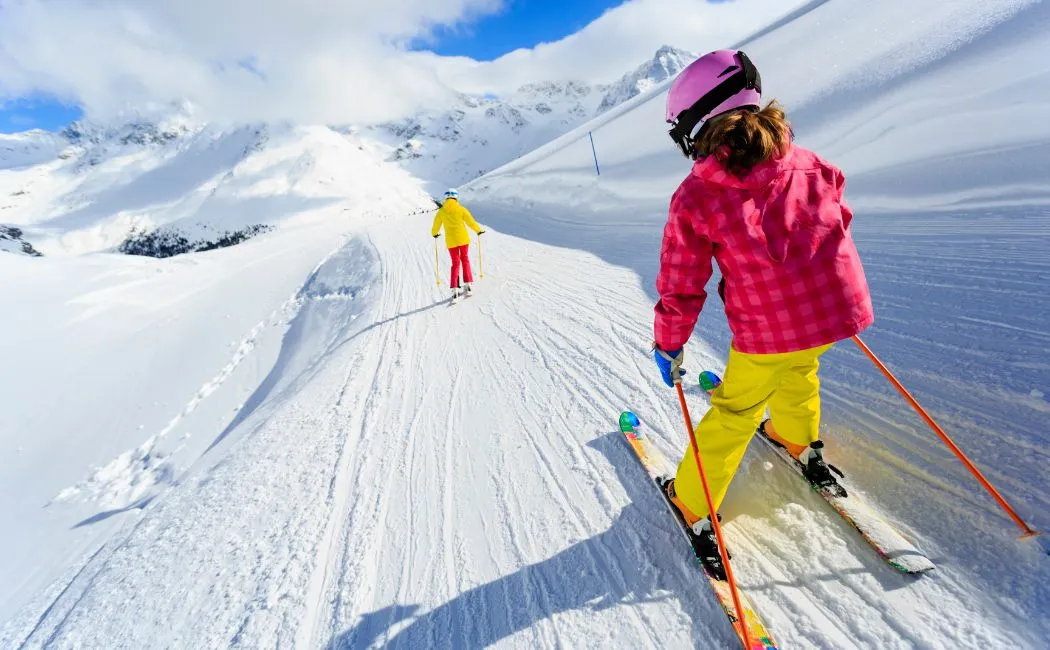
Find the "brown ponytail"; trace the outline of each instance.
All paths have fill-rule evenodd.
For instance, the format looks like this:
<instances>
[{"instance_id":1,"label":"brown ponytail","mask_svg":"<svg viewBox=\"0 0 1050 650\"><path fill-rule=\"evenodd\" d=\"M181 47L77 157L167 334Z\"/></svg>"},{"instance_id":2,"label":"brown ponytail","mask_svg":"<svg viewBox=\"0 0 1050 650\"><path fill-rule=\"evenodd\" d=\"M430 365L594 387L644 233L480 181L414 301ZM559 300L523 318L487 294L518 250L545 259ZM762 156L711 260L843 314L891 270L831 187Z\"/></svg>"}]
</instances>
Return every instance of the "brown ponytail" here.
<instances>
[{"instance_id":1,"label":"brown ponytail","mask_svg":"<svg viewBox=\"0 0 1050 650\"><path fill-rule=\"evenodd\" d=\"M783 108L773 99L761 111L739 110L715 118L703 129L695 145L698 157L713 155L732 173L740 177L744 176L756 165L778 156L786 154L790 144L792 135L790 124L786 120Z\"/></svg>"}]
</instances>

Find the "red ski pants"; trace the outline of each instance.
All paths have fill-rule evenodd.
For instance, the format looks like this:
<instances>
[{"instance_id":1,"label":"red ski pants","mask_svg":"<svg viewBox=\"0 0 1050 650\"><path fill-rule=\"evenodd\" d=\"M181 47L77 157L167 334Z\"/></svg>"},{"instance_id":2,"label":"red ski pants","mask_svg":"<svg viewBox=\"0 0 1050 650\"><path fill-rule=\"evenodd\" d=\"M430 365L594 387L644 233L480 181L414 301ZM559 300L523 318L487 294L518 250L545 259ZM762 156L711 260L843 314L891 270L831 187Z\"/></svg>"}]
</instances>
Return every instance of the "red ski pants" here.
<instances>
[{"instance_id":1,"label":"red ski pants","mask_svg":"<svg viewBox=\"0 0 1050 650\"><path fill-rule=\"evenodd\" d=\"M450 288L456 288L460 286L460 270L462 265L462 274L464 282L469 283L473 282L472 274L468 252L469 244L448 249L451 259L451 275Z\"/></svg>"}]
</instances>

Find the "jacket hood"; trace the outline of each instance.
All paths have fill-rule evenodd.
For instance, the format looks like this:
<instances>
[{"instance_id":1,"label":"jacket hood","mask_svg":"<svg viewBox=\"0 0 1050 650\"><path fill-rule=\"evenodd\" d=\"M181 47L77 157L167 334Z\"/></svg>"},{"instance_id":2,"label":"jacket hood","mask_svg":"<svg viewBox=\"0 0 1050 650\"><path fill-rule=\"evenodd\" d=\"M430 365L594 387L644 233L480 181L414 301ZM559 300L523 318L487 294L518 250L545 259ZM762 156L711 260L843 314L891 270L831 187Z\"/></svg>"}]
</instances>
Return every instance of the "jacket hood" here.
<instances>
[{"instance_id":1,"label":"jacket hood","mask_svg":"<svg viewBox=\"0 0 1050 650\"><path fill-rule=\"evenodd\" d=\"M746 189L757 189L767 186L786 169L804 167L807 161L801 160L799 155L800 149L792 145L784 156L768 160L753 167L745 177L739 177L731 173L713 156L707 156L696 161L691 173L706 182L727 187Z\"/></svg>"}]
</instances>

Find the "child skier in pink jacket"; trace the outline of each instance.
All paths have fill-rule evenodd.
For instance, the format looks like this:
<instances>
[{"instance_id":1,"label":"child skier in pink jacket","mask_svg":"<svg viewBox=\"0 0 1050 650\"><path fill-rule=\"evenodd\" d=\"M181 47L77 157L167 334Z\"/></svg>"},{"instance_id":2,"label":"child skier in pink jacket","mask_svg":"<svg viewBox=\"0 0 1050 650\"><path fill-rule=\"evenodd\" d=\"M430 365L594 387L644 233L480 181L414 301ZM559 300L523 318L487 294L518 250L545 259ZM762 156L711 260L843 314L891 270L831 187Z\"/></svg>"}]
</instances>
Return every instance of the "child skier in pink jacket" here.
<instances>
[{"instance_id":1,"label":"child skier in pink jacket","mask_svg":"<svg viewBox=\"0 0 1050 650\"><path fill-rule=\"evenodd\" d=\"M712 274L712 260L716 260L724 278L719 286L733 338L722 385L712 394L711 408L694 431L717 510L757 428L784 447L805 465L807 478L816 485L835 487L837 483L821 456L818 358L834 343L857 334L873 322L873 309L862 266L849 229L853 215L843 197L843 172L811 152L793 144L790 126L775 101L760 109L761 81L757 70L743 52L724 50L707 54L687 67L674 82L668 95L667 116L673 139L696 163L672 198L663 238L657 288L660 298L655 308L654 356L667 386L679 381L683 350L707 298L705 286ZM693 454L688 449L674 477L664 488L699 538L707 559L721 571L720 558ZM771 419L761 422L768 405Z\"/></svg>"}]
</instances>

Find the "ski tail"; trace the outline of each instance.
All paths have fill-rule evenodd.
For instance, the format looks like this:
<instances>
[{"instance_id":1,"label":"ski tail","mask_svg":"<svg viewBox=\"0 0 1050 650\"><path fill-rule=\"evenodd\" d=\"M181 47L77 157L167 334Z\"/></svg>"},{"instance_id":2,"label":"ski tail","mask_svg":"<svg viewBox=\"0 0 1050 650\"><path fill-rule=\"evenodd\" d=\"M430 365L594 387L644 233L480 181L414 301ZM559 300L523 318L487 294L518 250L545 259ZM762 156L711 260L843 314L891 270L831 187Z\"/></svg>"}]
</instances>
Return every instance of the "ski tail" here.
<instances>
[{"instance_id":1,"label":"ski tail","mask_svg":"<svg viewBox=\"0 0 1050 650\"><path fill-rule=\"evenodd\" d=\"M936 568L932 561L901 534L888 520L885 516L860 496L859 492L842 477L839 481L844 489L845 496L828 489L810 485L872 548L889 565L900 572L908 574L921 574ZM782 447L759 431L756 437L762 440L779 459L805 481L804 466Z\"/></svg>"},{"instance_id":2,"label":"ski tail","mask_svg":"<svg viewBox=\"0 0 1050 650\"><path fill-rule=\"evenodd\" d=\"M806 467L782 446L766 435L764 427L760 426L755 435L766 444L774 454L798 476L805 481L871 546L874 551L892 567L905 574L921 574L936 568L932 561L901 534L889 521L885 515L869 504L838 469L834 468L839 477L833 484L814 486L806 475ZM700 385L709 395L722 383L717 374L706 370L700 376Z\"/></svg>"}]
</instances>

